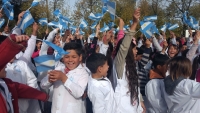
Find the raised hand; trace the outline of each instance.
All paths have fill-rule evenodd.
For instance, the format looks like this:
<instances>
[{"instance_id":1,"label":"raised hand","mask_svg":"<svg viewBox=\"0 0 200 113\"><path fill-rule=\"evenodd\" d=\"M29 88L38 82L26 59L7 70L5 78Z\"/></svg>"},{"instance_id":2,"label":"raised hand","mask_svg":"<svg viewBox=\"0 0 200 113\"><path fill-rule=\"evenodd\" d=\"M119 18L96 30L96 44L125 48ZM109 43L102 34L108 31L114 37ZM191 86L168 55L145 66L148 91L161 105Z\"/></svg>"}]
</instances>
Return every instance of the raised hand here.
<instances>
[{"instance_id":1,"label":"raised hand","mask_svg":"<svg viewBox=\"0 0 200 113\"><path fill-rule=\"evenodd\" d=\"M119 21L119 30L123 30L125 24L124 23L123 19L120 18Z\"/></svg>"},{"instance_id":2,"label":"raised hand","mask_svg":"<svg viewBox=\"0 0 200 113\"><path fill-rule=\"evenodd\" d=\"M37 36L37 32L39 27L37 23L35 21L33 24L33 28L32 35Z\"/></svg>"}]
</instances>

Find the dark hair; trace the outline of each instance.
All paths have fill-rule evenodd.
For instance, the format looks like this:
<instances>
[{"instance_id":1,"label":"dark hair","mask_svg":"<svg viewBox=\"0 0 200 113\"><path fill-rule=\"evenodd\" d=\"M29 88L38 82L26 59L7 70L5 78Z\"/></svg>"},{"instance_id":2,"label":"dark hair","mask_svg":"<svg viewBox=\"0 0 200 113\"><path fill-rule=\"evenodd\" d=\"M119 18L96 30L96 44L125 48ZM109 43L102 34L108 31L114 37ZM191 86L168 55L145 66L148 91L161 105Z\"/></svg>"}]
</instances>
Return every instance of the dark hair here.
<instances>
[{"instance_id":1,"label":"dark hair","mask_svg":"<svg viewBox=\"0 0 200 113\"><path fill-rule=\"evenodd\" d=\"M69 42L71 43L66 43L63 48L65 51L70 50L75 50L76 52L79 56L82 55L82 51L83 53L82 49L82 45L78 43L74 42Z\"/></svg>"},{"instance_id":2,"label":"dark hair","mask_svg":"<svg viewBox=\"0 0 200 113\"><path fill-rule=\"evenodd\" d=\"M135 44L131 42L128 52L128 53L125 60L126 60L126 70L125 72L127 76L129 86L130 96L131 103L133 103L133 101L137 100L139 104L138 95L138 89L139 85L138 80L139 78L137 74L135 61L134 56L133 50L132 49L137 46Z\"/></svg>"},{"instance_id":3,"label":"dark hair","mask_svg":"<svg viewBox=\"0 0 200 113\"><path fill-rule=\"evenodd\" d=\"M179 51L179 47L177 45L173 44L172 44L170 45L169 45L167 53L169 52L170 47L172 47L176 49L177 51L177 53L174 57L178 55Z\"/></svg>"},{"instance_id":4,"label":"dark hair","mask_svg":"<svg viewBox=\"0 0 200 113\"><path fill-rule=\"evenodd\" d=\"M170 60L167 64L168 68L170 72L169 73L172 79L172 80L176 80L177 79L181 76L185 78L190 77L192 73L192 67L191 63L189 59L182 56L177 56L179 57L175 57Z\"/></svg>"},{"instance_id":5,"label":"dark hair","mask_svg":"<svg viewBox=\"0 0 200 113\"><path fill-rule=\"evenodd\" d=\"M144 49L142 48L138 48L137 46L137 52L138 50L137 55L142 55L144 53Z\"/></svg>"},{"instance_id":6,"label":"dark hair","mask_svg":"<svg viewBox=\"0 0 200 113\"><path fill-rule=\"evenodd\" d=\"M153 64L154 68L157 68L158 64L159 65L163 66L165 63L166 65L166 63L169 59L170 58L166 55L160 54L159 54L155 55L155 57L153 59Z\"/></svg>"},{"instance_id":7,"label":"dark hair","mask_svg":"<svg viewBox=\"0 0 200 113\"><path fill-rule=\"evenodd\" d=\"M139 103L138 94L138 90L139 84L138 80L139 78L137 74L136 66L134 56L133 50L132 49L137 46L132 42L131 42L127 55L125 61L126 65L125 67L126 69L125 74L126 72L126 76L128 80L128 81L130 96L130 102L133 103L133 101L138 100L138 104ZM118 51L119 51L120 46L124 38L123 38L120 40L119 41L116 48L116 52L115 56L116 56Z\"/></svg>"},{"instance_id":8,"label":"dark hair","mask_svg":"<svg viewBox=\"0 0 200 113\"><path fill-rule=\"evenodd\" d=\"M92 72L90 73L96 73L99 66L103 66L107 60L106 56L100 53L94 53L92 54L87 58L86 63L87 68Z\"/></svg>"},{"instance_id":9,"label":"dark hair","mask_svg":"<svg viewBox=\"0 0 200 113\"><path fill-rule=\"evenodd\" d=\"M190 78L191 80L195 80L196 76L196 73L198 69L200 63L200 59L199 55L195 57L193 61L192 68L192 74Z\"/></svg>"},{"instance_id":10,"label":"dark hair","mask_svg":"<svg viewBox=\"0 0 200 113\"><path fill-rule=\"evenodd\" d=\"M0 36L0 45L7 37L8 36L1 35Z\"/></svg>"},{"instance_id":11,"label":"dark hair","mask_svg":"<svg viewBox=\"0 0 200 113\"><path fill-rule=\"evenodd\" d=\"M34 52L38 51L37 46L36 46L35 46L35 48ZM43 41L37 40L36 43L36 44L37 45L38 43Z\"/></svg>"}]
</instances>

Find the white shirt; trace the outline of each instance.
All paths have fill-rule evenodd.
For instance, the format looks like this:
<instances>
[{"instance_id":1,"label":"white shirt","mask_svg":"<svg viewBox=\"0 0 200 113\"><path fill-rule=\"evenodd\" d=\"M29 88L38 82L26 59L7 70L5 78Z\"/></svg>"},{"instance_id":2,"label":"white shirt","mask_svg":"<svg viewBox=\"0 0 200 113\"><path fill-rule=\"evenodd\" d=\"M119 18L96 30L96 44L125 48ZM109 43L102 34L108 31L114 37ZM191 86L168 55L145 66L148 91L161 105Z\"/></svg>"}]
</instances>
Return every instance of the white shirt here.
<instances>
[{"instance_id":1,"label":"white shirt","mask_svg":"<svg viewBox=\"0 0 200 113\"><path fill-rule=\"evenodd\" d=\"M98 80L94 79L90 76L88 84L88 96L90 100L92 103L93 109L93 113L115 113L115 108L114 97L114 93L111 83L107 77L103 79Z\"/></svg>"},{"instance_id":2,"label":"white shirt","mask_svg":"<svg viewBox=\"0 0 200 113\"><path fill-rule=\"evenodd\" d=\"M12 64L10 63L7 64L6 71L6 78L8 78L12 80L13 81L21 83L29 86L34 88L38 88L37 81L36 77L35 76L31 70L24 61L19 60L15 60ZM31 103L29 103L29 99L19 99L18 101L19 109L20 113L27 113L28 108Z\"/></svg>"},{"instance_id":3,"label":"white shirt","mask_svg":"<svg viewBox=\"0 0 200 113\"><path fill-rule=\"evenodd\" d=\"M41 83L41 87L44 89L46 89L53 85L53 95L52 104L52 108L51 112L54 113L82 113L86 112L81 109L84 109L84 104L82 99L82 95L83 95L87 85L88 79L89 74L87 72L84 67L80 64L78 67L73 70L69 71L66 75L68 77L67 81L63 84L61 81L57 81L53 83L49 83L48 78L48 76L42 79ZM56 67L55 71L56 70L60 70L63 72L64 72L65 66L63 65Z\"/></svg>"},{"instance_id":4,"label":"white shirt","mask_svg":"<svg viewBox=\"0 0 200 113\"><path fill-rule=\"evenodd\" d=\"M163 95L162 89L164 86L164 84L163 79L153 79L151 80L147 83L145 88L145 92L147 99L148 102L149 100L150 105L148 109L146 110L149 111L151 113L167 113L167 107L164 97L164 93Z\"/></svg>"},{"instance_id":5,"label":"white shirt","mask_svg":"<svg viewBox=\"0 0 200 113\"><path fill-rule=\"evenodd\" d=\"M98 42L99 48L100 48L99 53L104 54L106 56L107 55L107 51L109 47L109 45L106 45L101 41Z\"/></svg>"}]
</instances>

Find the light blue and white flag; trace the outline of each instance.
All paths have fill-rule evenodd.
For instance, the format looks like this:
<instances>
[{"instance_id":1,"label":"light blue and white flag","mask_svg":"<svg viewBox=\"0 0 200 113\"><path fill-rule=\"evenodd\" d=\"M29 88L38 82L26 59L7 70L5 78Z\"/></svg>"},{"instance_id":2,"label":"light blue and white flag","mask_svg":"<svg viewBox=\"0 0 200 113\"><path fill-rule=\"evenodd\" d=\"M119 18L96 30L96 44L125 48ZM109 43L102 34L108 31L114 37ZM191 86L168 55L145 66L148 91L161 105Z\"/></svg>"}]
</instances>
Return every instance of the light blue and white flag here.
<instances>
[{"instance_id":1,"label":"light blue and white flag","mask_svg":"<svg viewBox=\"0 0 200 113\"><path fill-rule=\"evenodd\" d=\"M39 24L43 26L48 24L48 22L47 18L42 18L38 20Z\"/></svg>"},{"instance_id":2,"label":"light blue and white flag","mask_svg":"<svg viewBox=\"0 0 200 113\"><path fill-rule=\"evenodd\" d=\"M80 31L80 35L85 35L85 31L84 33L81 29Z\"/></svg>"},{"instance_id":3,"label":"light blue and white flag","mask_svg":"<svg viewBox=\"0 0 200 113\"><path fill-rule=\"evenodd\" d=\"M146 37L147 38L151 38L153 34L151 31L152 26L153 28L154 23L152 22L148 22L140 21L141 29L140 30Z\"/></svg>"},{"instance_id":4,"label":"light blue and white flag","mask_svg":"<svg viewBox=\"0 0 200 113\"><path fill-rule=\"evenodd\" d=\"M95 33L93 33L87 38L93 39L95 37Z\"/></svg>"},{"instance_id":5,"label":"light blue and white flag","mask_svg":"<svg viewBox=\"0 0 200 113\"><path fill-rule=\"evenodd\" d=\"M55 55L55 60L57 61L61 59L63 56L64 55L68 54L69 52L64 51L63 48L60 47L52 43L45 40L43 41L49 46L53 48L57 53L56 57Z\"/></svg>"},{"instance_id":6,"label":"light blue and white flag","mask_svg":"<svg viewBox=\"0 0 200 113\"><path fill-rule=\"evenodd\" d=\"M104 23L104 27L100 29L100 32L104 32L110 29L109 28L106 24L107 23Z\"/></svg>"},{"instance_id":7,"label":"light blue and white flag","mask_svg":"<svg viewBox=\"0 0 200 113\"><path fill-rule=\"evenodd\" d=\"M5 13L9 20L13 20L14 16L13 4L12 6L10 3L11 2L7 2L2 6Z\"/></svg>"},{"instance_id":8,"label":"light blue and white flag","mask_svg":"<svg viewBox=\"0 0 200 113\"><path fill-rule=\"evenodd\" d=\"M41 0L33 0L33 3L32 1L31 7L34 7L38 5Z\"/></svg>"},{"instance_id":9,"label":"light blue and white flag","mask_svg":"<svg viewBox=\"0 0 200 113\"><path fill-rule=\"evenodd\" d=\"M34 58L35 63L37 72L40 73L38 72L42 72L50 70L54 70L55 68L55 56L53 55L44 55Z\"/></svg>"},{"instance_id":10,"label":"light blue and white flag","mask_svg":"<svg viewBox=\"0 0 200 113\"><path fill-rule=\"evenodd\" d=\"M157 33L156 34L160 35L159 31L156 26L157 25L153 22L154 25L153 25L150 30L153 34Z\"/></svg>"},{"instance_id":11,"label":"light blue and white flag","mask_svg":"<svg viewBox=\"0 0 200 113\"><path fill-rule=\"evenodd\" d=\"M114 21L115 20L116 12L116 2L114 2L108 1L107 3L107 7L108 11L110 14L111 19Z\"/></svg>"},{"instance_id":12,"label":"light blue and white flag","mask_svg":"<svg viewBox=\"0 0 200 113\"><path fill-rule=\"evenodd\" d=\"M171 26L167 29L169 30L173 30L179 28L179 25L177 24L175 24Z\"/></svg>"},{"instance_id":13,"label":"light blue and white flag","mask_svg":"<svg viewBox=\"0 0 200 113\"><path fill-rule=\"evenodd\" d=\"M61 15L60 18L61 19L64 21L65 21L71 24L72 23L72 19L71 21L68 17Z\"/></svg>"},{"instance_id":14,"label":"light blue and white flag","mask_svg":"<svg viewBox=\"0 0 200 113\"><path fill-rule=\"evenodd\" d=\"M130 29L129 25L125 25L124 28L125 29L127 30Z\"/></svg>"},{"instance_id":15,"label":"light blue and white flag","mask_svg":"<svg viewBox=\"0 0 200 113\"><path fill-rule=\"evenodd\" d=\"M5 21L5 19L1 18L0 21L0 28L4 25Z\"/></svg>"},{"instance_id":16,"label":"light blue and white flag","mask_svg":"<svg viewBox=\"0 0 200 113\"><path fill-rule=\"evenodd\" d=\"M160 29L161 31L166 32L167 28L167 24L164 24Z\"/></svg>"},{"instance_id":17,"label":"light blue and white flag","mask_svg":"<svg viewBox=\"0 0 200 113\"><path fill-rule=\"evenodd\" d=\"M90 27L91 29L95 29L97 24L99 23L97 21L93 23Z\"/></svg>"},{"instance_id":18,"label":"light blue and white flag","mask_svg":"<svg viewBox=\"0 0 200 113\"><path fill-rule=\"evenodd\" d=\"M144 21L152 21L150 22L157 20L157 15L152 15L154 16L145 16L143 20Z\"/></svg>"},{"instance_id":19,"label":"light blue and white flag","mask_svg":"<svg viewBox=\"0 0 200 113\"><path fill-rule=\"evenodd\" d=\"M79 26L80 29L83 29L87 27L88 25L87 21L83 19Z\"/></svg>"},{"instance_id":20,"label":"light blue and white flag","mask_svg":"<svg viewBox=\"0 0 200 113\"><path fill-rule=\"evenodd\" d=\"M62 15L59 9L57 9L53 12L54 16L57 16L55 17L60 18Z\"/></svg>"},{"instance_id":21,"label":"light blue and white flag","mask_svg":"<svg viewBox=\"0 0 200 113\"><path fill-rule=\"evenodd\" d=\"M89 13L91 14L87 17L90 19L95 21L99 21L103 16L103 14L99 13L95 14L93 13Z\"/></svg>"},{"instance_id":22,"label":"light blue and white flag","mask_svg":"<svg viewBox=\"0 0 200 113\"><path fill-rule=\"evenodd\" d=\"M48 26L52 27L59 28L59 23L54 21L51 22L50 23L49 21Z\"/></svg>"},{"instance_id":23,"label":"light blue and white flag","mask_svg":"<svg viewBox=\"0 0 200 113\"><path fill-rule=\"evenodd\" d=\"M196 30L198 30L199 24L199 22L192 16L190 16L189 25L190 27Z\"/></svg>"},{"instance_id":24,"label":"light blue and white flag","mask_svg":"<svg viewBox=\"0 0 200 113\"><path fill-rule=\"evenodd\" d=\"M29 26L34 23L34 20L30 12L28 11L27 10L24 14L20 23L18 26L22 31L24 34L25 29Z\"/></svg>"},{"instance_id":25,"label":"light blue and white flag","mask_svg":"<svg viewBox=\"0 0 200 113\"><path fill-rule=\"evenodd\" d=\"M114 22L109 22L108 25L110 29L114 27L115 23L114 25Z\"/></svg>"},{"instance_id":26,"label":"light blue and white flag","mask_svg":"<svg viewBox=\"0 0 200 113\"><path fill-rule=\"evenodd\" d=\"M102 9L102 14L104 15L108 10L107 6L103 6Z\"/></svg>"}]
</instances>

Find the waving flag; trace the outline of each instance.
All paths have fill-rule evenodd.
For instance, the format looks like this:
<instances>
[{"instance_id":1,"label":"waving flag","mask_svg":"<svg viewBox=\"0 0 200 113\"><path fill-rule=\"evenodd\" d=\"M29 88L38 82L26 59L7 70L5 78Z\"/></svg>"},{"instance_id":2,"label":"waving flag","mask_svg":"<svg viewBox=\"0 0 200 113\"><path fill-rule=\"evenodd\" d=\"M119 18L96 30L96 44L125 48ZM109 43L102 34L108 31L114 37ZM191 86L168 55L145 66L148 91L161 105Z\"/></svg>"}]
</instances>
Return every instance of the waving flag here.
<instances>
[{"instance_id":1,"label":"waving flag","mask_svg":"<svg viewBox=\"0 0 200 113\"><path fill-rule=\"evenodd\" d=\"M52 43L45 40L44 42L51 47L56 51L57 51L57 54L55 58L56 61L60 60L63 56L64 55L68 54L69 52L64 51L62 48Z\"/></svg>"},{"instance_id":2,"label":"waving flag","mask_svg":"<svg viewBox=\"0 0 200 113\"><path fill-rule=\"evenodd\" d=\"M99 21L103 16L101 13L97 13L97 14L90 13L89 17L88 18L95 21Z\"/></svg>"},{"instance_id":3,"label":"waving flag","mask_svg":"<svg viewBox=\"0 0 200 113\"><path fill-rule=\"evenodd\" d=\"M80 35L84 35L85 33L85 31L84 33L81 29L80 31Z\"/></svg>"},{"instance_id":4,"label":"waving flag","mask_svg":"<svg viewBox=\"0 0 200 113\"><path fill-rule=\"evenodd\" d=\"M114 21L115 20L116 10L116 3L114 2L108 1L107 3L107 7L108 11L110 14L111 19Z\"/></svg>"},{"instance_id":5,"label":"waving flag","mask_svg":"<svg viewBox=\"0 0 200 113\"><path fill-rule=\"evenodd\" d=\"M171 26L167 29L169 30L173 30L179 27L179 25L177 24L175 24Z\"/></svg>"},{"instance_id":6,"label":"waving flag","mask_svg":"<svg viewBox=\"0 0 200 113\"><path fill-rule=\"evenodd\" d=\"M38 5L41 0L33 0L33 3L32 1L31 7L34 7Z\"/></svg>"},{"instance_id":7,"label":"waving flag","mask_svg":"<svg viewBox=\"0 0 200 113\"><path fill-rule=\"evenodd\" d=\"M151 38L153 34L150 30L153 25L154 25L153 22L147 22L141 21L140 23L141 27L140 31L147 37L145 38Z\"/></svg>"},{"instance_id":8,"label":"waving flag","mask_svg":"<svg viewBox=\"0 0 200 113\"><path fill-rule=\"evenodd\" d=\"M115 23L114 25L114 22L109 22L108 25L110 29L114 27Z\"/></svg>"},{"instance_id":9,"label":"waving flag","mask_svg":"<svg viewBox=\"0 0 200 113\"><path fill-rule=\"evenodd\" d=\"M162 31L166 32L167 28L167 24L165 24L159 29Z\"/></svg>"},{"instance_id":10,"label":"waving flag","mask_svg":"<svg viewBox=\"0 0 200 113\"><path fill-rule=\"evenodd\" d=\"M60 18L62 15L59 9L57 9L52 13L58 18Z\"/></svg>"},{"instance_id":11,"label":"waving flag","mask_svg":"<svg viewBox=\"0 0 200 113\"><path fill-rule=\"evenodd\" d=\"M192 16L190 16L189 26L194 29L197 30L199 26L199 22Z\"/></svg>"},{"instance_id":12,"label":"waving flag","mask_svg":"<svg viewBox=\"0 0 200 113\"><path fill-rule=\"evenodd\" d=\"M87 38L92 39L95 37L95 33L93 33Z\"/></svg>"},{"instance_id":13,"label":"waving flag","mask_svg":"<svg viewBox=\"0 0 200 113\"><path fill-rule=\"evenodd\" d=\"M144 21L152 21L150 22L157 20L157 15L152 15L154 16L145 16L143 20Z\"/></svg>"},{"instance_id":14,"label":"waving flag","mask_svg":"<svg viewBox=\"0 0 200 113\"><path fill-rule=\"evenodd\" d=\"M100 29L100 32L104 32L110 29L109 28L106 24L107 23L104 23L104 27Z\"/></svg>"},{"instance_id":15,"label":"waving flag","mask_svg":"<svg viewBox=\"0 0 200 113\"><path fill-rule=\"evenodd\" d=\"M153 34L157 33L155 34L160 34L157 28L155 23L153 22L154 25L153 25L150 30Z\"/></svg>"},{"instance_id":16,"label":"waving flag","mask_svg":"<svg viewBox=\"0 0 200 113\"><path fill-rule=\"evenodd\" d=\"M40 73L38 72L42 72L50 70L54 70L55 68L55 56L53 55L44 55L42 56L41 56L34 58L35 63L37 72Z\"/></svg>"},{"instance_id":17,"label":"waving flag","mask_svg":"<svg viewBox=\"0 0 200 113\"><path fill-rule=\"evenodd\" d=\"M80 29L86 28L88 25L87 21L83 19L79 26Z\"/></svg>"},{"instance_id":18,"label":"waving flag","mask_svg":"<svg viewBox=\"0 0 200 113\"><path fill-rule=\"evenodd\" d=\"M61 20L65 21L69 23L73 23L72 22L69 18L62 15L61 14L60 19L63 19Z\"/></svg>"},{"instance_id":19,"label":"waving flag","mask_svg":"<svg viewBox=\"0 0 200 113\"><path fill-rule=\"evenodd\" d=\"M103 6L102 9L102 14L105 14L108 10L107 6Z\"/></svg>"},{"instance_id":20,"label":"waving flag","mask_svg":"<svg viewBox=\"0 0 200 113\"><path fill-rule=\"evenodd\" d=\"M4 25L5 21L5 19L1 18L0 21L0 28Z\"/></svg>"},{"instance_id":21,"label":"waving flag","mask_svg":"<svg viewBox=\"0 0 200 113\"><path fill-rule=\"evenodd\" d=\"M90 26L92 28L90 29L95 29L96 25L99 23L97 21L95 22Z\"/></svg>"},{"instance_id":22,"label":"waving flag","mask_svg":"<svg viewBox=\"0 0 200 113\"><path fill-rule=\"evenodd\" d=\"M24 34L25 29L29 26L34 22L34 20L30 12L28 11L26 11L23 16L21 21L19 25L18 24L19 27L22 31Z\"/></svg>"},{"instance_id":23,"label":"waving flag","mask_svg":"<svg viewBox=\"0 0 200 113\"><path fill-rule=\"evenodd\" d=\"M48 22L47 18L42 18L38 20L39 24L43 26L48 24Z\"/></svg>"},{"instance_id":24,"label":"waving flag","mask_svg":"<svg viewBox=\"0 0 200 113\"><path fill-rule=\"evenodd\" d=\"M11 3L7 1L2 7L5 13L9 20L13 20L14 16L14 14L13 5L9 4Z\"/></svg>"}]
</instances>

